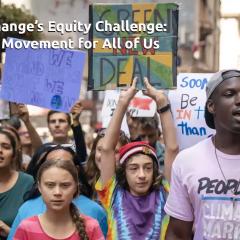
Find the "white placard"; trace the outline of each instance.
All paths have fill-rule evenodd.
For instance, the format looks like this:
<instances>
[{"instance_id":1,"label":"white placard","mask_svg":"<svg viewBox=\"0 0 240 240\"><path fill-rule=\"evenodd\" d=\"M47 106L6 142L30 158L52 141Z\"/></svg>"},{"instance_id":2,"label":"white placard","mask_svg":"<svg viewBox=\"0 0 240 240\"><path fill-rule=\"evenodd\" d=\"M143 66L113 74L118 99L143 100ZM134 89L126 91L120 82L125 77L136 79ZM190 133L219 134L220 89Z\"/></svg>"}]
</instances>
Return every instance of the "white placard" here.
<instances>
[{"instance_id":1,"label":"white placard","mask_svg":"<svg viewBox=\"0 0 240 240\"><path fill-rule=\"evenodd\" d=\"M119 98L120 90L106 90L105 92L105 96L102 109L102 126L103 128L107 128L108 126L114 111L116 108L117 103ZM126 120L126 116L125 115L121 126L121 130L122 130L127 134L129 135L129 131Z\"/></svg>"},{"instance_id":2,"label":"white placard","mask_svg":"<svg viewBox=\"0 0 240 240\"><path fill-rule=\"evenodd\" d=\"M208 81L212 74L192 73L182 73L178 75L177 82L177 89L169 91L169 97L171 104L174 118L177 129L178 141L181 149L189 147L206 138L215 132L214 130L209 128L205 123L204 112L205 107L206 97L205 89Z\"/></svg>"},{"instance_id":3,"label":"white placard","mask_svg":"<svg viewBox=\"0 0 240 240\"><path fill-rule=\"evenodd\" d=\"M132 117L153 117L156 111L156 104L153 99L152 99L147 96L143 95L142 91L139 91L130 103L129 106L128 111L131 112ZM120 90L106 90L105 92L105 96L102 109L102 125L103 127L107 127L110 121L117 104L119 98ZM126 116L124 116L123 122L121 128L123 130L128 133L129 132L128 127L126 121Z\"/></svg>"},{"instance_id":4,"label":"white placard","mask_svg":"<svg viewBox=\"0 0 240 240\"><path fill-rule=\"evenodd\" d=\"M135 117L153 117L156 111L156 105L155 101L151 98L143 94L142 91L139 91L132 100L129 105L128 111L130 111L132 116Z\"/></svg>"},{"instance_id":5,"label":"white placard","mask_svg":"<svg viewBox=\"0 0 240 240\"><path fill-rule=\"evenodd\" d=\"M211 129L206 125L204 115L205 104L206 100L206 96L205 89L208 81L212 74L194 73L182 73L178 75L177 82L177 90L170 90L168 94L171 105L173 115L175 124L177 129L177 134L180 150L191 146L213 134L214 134L215 130ZM120 91L116 90L107 90L105 97L102 112L103 127L107 127L110 121L112 115L116 107L118 100ZM156 110L156 106L153 100L154 105L149 104L150 110L148 109L146 116L143 110L142 112L142 106L148 106L148 104L140 104L141 100L137 99L136 103L131 102L130 105L133 109L132 112L137 116L142 117L153 116ZM128 131L127 123L124 117L122 126L122 130ZM135 97L139 98L146 97L140 91ZM140 106L141 109L135 110L134 106Z\"/></svg>"}]
</instances>

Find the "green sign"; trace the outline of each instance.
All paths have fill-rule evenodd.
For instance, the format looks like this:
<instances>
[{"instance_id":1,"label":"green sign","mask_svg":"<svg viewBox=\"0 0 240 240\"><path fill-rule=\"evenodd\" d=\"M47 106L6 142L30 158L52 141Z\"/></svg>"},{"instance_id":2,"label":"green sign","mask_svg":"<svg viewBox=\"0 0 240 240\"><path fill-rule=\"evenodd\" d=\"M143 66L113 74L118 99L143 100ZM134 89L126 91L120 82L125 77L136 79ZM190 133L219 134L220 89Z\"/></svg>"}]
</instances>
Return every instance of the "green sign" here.
<instances>
[{"instance_id":1,"label":"green sign","mask_svg":"<svg viewBox=\"0 0 240 240\"><path fill-rule=\"evenodd\" d=\"M89 39L96 42L96 47L89 50L89 74L88 89L100 90L121 88L125 88L130 85L135 76L139 77L138 86L139 90L143 88L143 78L147 76L153 86L159 89L168 89L176 87L176 73L177 51L178 21L178 5L172 3L162 4L153 3L141 4L140 3L123 5L119 4L114 5L102 4L94 4L90 6L90 22L92 26Z\"/></svg>"}]
</instances>

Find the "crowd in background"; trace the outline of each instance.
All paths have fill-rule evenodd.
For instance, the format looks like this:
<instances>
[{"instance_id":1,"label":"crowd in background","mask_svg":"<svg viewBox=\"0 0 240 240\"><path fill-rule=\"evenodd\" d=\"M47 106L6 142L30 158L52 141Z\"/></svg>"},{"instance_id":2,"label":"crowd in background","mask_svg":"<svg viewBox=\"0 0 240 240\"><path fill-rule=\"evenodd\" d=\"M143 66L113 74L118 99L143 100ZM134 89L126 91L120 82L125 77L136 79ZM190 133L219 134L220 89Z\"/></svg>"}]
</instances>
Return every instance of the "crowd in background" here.
<instances>
[{"instance_id":1,"label":"crowd in background","mask_svg":"<svg viewBox=\"0 0 240 240\"><path fill-rule=\"evenodd\" d=\"M207 239L240 239L236 232L231 235L230 229L222 231L210 228L204 230L203 222L207 223L211 213L215 222L219 226L227 221L227 217L223 215L218 219L214 209L209 211L210 205L203 205L210 199L221 205L224 197L226 203L234 209L238 207L239 183L239 162L240 150L239 146L240 126L240 73L237 69L216 73L208 83L205 119L208 126L217 130L215 135L186 150L179 152L175 128L169 100L162 90L158 90L151 86L147 79L144 80L145 87L144 94L156 101L157 109L155 117L132 117L127 108L137 91L135 78L131 87L121 92L118 103L107 129L96 129L94 138L83 132L79 118L84 110L80 101L76 102L69 114L50 110L46 119L53 141L43 143L30 120L27 107L23 104L17 104L16 115L1 123L0 132L0 240L53 239L140 239L196 240ZM127 117L127 122L129 129L129 136L120 129L125 113ZM238 222L237 215L231 221L233 229ZM69 130L72 129L73 137L69 137ZM231 164L225 164L232 158ZM215 182L204 183L214 179Z\"/></svg>"}]
</instances>

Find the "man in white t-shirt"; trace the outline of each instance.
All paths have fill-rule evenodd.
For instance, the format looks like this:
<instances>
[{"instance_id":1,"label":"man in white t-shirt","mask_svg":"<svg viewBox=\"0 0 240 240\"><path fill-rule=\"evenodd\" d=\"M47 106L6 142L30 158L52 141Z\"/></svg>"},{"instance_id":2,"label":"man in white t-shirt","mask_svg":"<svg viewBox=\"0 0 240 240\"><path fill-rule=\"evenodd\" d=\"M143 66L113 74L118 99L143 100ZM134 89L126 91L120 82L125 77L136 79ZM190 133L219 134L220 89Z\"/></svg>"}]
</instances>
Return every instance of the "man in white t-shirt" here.
<instances>
[{"instance_id":1,"label":"man in white t-shirt","mask_svg":"<svg viewBox=\"0 0 240 240\"><path fill-rule=\"evenodd\" d=\"M207 96L207 101L205 109L205 118L207 125L211 128L216 129L216 134L210 138L206 139L191 147L180 152L173 164L170 193L165 206L165 210L170 216L170 222L168 227L166 239L169 240L235 240L240 239L240 70L228 70L215 73L208 83L206 90Z\"/></svg>"}]
</instances>

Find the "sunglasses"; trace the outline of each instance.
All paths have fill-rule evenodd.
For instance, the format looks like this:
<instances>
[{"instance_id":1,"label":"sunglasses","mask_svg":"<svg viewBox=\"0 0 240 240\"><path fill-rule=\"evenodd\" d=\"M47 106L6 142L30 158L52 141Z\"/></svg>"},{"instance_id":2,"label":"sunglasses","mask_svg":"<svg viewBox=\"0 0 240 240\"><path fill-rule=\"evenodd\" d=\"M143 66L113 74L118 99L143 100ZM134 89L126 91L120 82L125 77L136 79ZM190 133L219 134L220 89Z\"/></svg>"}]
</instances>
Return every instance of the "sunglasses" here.
<instances>
[{"instance_id":1,"label":"sunglasses","mask_svg":"<svg viewBox=\"0 0 240 240\"><path fill-rule=\"evenodd\" d=\"M49 144L48 146L52 148L57 148L58 146L61 150L61 146L63 148L68 148L72 150L72 151L76 153L76 145L74 144Z\"/></svg>"}]
</instances>

